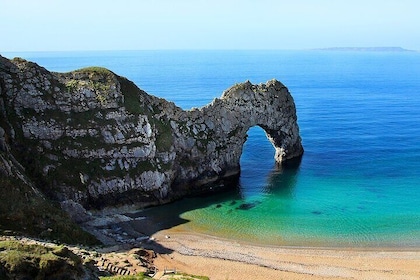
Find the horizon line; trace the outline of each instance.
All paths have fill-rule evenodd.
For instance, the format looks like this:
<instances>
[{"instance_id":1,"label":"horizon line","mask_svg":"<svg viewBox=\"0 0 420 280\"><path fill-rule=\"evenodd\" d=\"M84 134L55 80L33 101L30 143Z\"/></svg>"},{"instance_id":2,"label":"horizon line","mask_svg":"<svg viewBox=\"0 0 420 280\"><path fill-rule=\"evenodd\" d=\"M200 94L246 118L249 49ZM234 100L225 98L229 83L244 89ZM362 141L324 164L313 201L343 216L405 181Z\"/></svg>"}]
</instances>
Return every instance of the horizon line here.
<instances>
[{"instance_id":1,"label":"horizon line","mask_svg":"<svg viewBox=\"0 0 420 280\"><path fill-rule=\"evenodd\" d=\"M387 52L385 51L404 52L420 52L420 50L411 49L407 49L403 47L397 46L393 46L357 47L347 46L345 47L331 47L309 48L241 48L179 48L137 49L89 49L81 50L83 49L53 50L0 50L0 54L3 53L48 53L81 52L124 52L147 51L335 51L339 50L344 51L376 51L380 51Z\"/></svg>"}]
</instances>

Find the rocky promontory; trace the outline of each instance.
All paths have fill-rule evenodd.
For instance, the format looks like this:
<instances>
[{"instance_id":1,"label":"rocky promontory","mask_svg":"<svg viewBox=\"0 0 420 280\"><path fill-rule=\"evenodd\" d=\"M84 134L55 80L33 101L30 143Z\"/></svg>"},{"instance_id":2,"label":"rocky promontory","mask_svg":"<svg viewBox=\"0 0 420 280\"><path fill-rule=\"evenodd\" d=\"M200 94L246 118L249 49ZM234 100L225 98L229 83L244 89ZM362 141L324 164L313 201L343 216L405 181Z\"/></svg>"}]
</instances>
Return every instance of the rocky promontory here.
<instances>
[{"instance_id":1,"label":"rocky promontory","mask_svg":"<svg viewBox=\"0 0 420 280\"><path fill-rule=\"evenodd\" d=\"M275 160L280 164L303 154L294 101L287 88L280 82L273 80L257 85L247 82L234 85L207 106L184 111L171 102L150 95L140 89L132 82L104 68L92 67L65 73L51 72L36 64L19 58L10 60L0 56L0 176L13 176L27 181L44 195L60 202L64 209L95 208L133 203L148 205L162 204L189 194L207 191L223 184L224 180L237 177L240 171L239 161L249 128L259 126L264 129L275 150ZM76 218L83 221L83 214Z\"/></svg>"}]
</instances>

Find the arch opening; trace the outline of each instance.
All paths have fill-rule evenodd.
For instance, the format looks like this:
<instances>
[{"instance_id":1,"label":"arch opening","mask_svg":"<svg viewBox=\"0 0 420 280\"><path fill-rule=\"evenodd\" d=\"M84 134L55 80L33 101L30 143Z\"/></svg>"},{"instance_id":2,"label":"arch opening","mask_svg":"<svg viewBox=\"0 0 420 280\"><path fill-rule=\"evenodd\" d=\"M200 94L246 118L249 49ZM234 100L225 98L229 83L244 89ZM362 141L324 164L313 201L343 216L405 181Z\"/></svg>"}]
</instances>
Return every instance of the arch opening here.
<instances>
[{"instance_id":1,"label":"arch opening","mask_svg":"<svg viewBox=\"0 0 420 280\"><path fill-rule=\"evenodd\" d=\"M276 167L275 157L274 159L275 150L264 129L259 126L252 126L247 133L247 138L242 148L242 153L240 159L240 164L241 172L239 180L239 186L241 193L245 198L267 192L267 181L270 175Z\"/></svg>"}]
</instances>

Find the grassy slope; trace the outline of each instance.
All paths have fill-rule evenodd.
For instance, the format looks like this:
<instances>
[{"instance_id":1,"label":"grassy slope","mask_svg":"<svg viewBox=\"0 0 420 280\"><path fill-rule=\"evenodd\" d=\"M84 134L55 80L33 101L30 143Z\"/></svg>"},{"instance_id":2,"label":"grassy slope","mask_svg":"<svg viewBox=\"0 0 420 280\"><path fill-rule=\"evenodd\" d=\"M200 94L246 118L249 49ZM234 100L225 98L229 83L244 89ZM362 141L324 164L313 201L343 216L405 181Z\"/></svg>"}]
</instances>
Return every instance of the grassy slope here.
<instances>
[{"instance_id":1,"label":"grassy slope","mask_svg":"<svg viewBox=\"0 0 420 280\"><path fill-rule=\"evenodd\" d=\"M16 278L19 279L74 279L74 277L81 277L84 273L83 264L81 258L70 251L70 250L63 246L51 247L42 246L34 244L22 244L18 241L0 241L0 279Z\"/></svg>"},{"instance_id":2,"label":"grassy slope","mask_svg":"<svg viewBox=\"0 0 420 280\"><path fill-rule=\"evenodd\" d=\"M22 235L57 241L69 244L79 244L90 245L99 244L99 242L95 237L84 231L69 218L59 207L52 202L35 193L32 188L20 181L11 177L7 177L0 173L0 234L9 235Z\"/></svg>"}]
</instances>

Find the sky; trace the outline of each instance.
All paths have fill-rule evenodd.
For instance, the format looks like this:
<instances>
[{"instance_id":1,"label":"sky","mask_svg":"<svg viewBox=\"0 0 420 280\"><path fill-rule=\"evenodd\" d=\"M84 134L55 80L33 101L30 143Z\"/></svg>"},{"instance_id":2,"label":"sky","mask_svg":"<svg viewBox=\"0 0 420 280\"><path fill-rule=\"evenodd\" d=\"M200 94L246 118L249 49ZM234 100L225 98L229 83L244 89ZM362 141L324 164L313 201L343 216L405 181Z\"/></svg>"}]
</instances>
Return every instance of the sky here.
<instances>
[{"instance_id":1,"label":"sky","mask_svg":"<svg viewBox=\"0 0 420 280\"><path fill-rule=\"evenodd\" d=\"M305 49L335 47L378 47L397 46L414 50L420 50L420 1L412 0L272 0L117 0L0 0L0 52L33 51L117 50L199 49Z\"/></svg>"}]
</instances>

